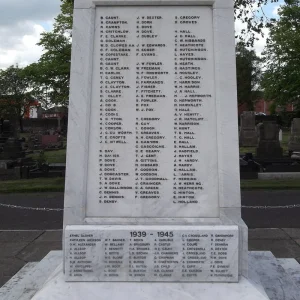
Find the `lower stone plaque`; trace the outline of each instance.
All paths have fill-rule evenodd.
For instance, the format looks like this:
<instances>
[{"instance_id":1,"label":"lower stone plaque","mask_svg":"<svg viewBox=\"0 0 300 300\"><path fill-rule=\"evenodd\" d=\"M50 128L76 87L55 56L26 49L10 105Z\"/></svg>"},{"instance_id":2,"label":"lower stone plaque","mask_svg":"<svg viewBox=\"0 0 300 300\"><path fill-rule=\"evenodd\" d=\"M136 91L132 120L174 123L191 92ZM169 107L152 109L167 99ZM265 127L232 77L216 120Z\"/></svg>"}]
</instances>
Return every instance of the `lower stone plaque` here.
<instances>
[{"instance_id":1,"label":"lower stone plaque","mask_svg":"<svg viewBox=\"0 0 300 300\"><path fill-rule=\"evenodd\" d=\"M158 281L191 282L238 282L238 226L127 226L78 225L66 227L65 236L65 275L67 281Z\"/></svg>"}]
</instances>

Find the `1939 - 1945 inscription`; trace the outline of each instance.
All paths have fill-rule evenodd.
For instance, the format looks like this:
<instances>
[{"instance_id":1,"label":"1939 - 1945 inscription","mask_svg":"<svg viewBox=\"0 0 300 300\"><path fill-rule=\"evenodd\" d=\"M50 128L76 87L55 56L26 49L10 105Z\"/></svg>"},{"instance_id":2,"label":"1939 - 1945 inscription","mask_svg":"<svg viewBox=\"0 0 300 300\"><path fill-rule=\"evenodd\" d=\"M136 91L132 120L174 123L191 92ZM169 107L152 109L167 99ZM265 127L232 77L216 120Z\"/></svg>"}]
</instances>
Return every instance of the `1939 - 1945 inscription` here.
<instances>
[{"instance_id":1,"label":"1939 - 1945 inscription","mask_svg":"<svg viewBox=\"0 0 300 300\"><path fill-rule=\"evenodd\" d=\"M100 226L97 231L85 225L66 231L66 254L67 258L66 271L67 280L72 281L189 281L236 282L238 278L238 230L236 226L209 226L196 227L180 226L130 226L126 228L119 226Z\"/></svg>"}]
</instances>

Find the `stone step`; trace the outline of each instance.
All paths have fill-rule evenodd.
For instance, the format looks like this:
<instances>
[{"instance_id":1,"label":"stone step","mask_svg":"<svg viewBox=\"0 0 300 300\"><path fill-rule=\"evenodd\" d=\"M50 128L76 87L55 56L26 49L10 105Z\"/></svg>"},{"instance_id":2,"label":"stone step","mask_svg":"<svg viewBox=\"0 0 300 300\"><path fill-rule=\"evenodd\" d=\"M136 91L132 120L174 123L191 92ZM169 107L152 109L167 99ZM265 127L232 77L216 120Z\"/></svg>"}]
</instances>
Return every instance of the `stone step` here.
<instances>
[{"instance_id":1,"label":"stone step","mask_svg":"<svg viewBox=\"0 0 300 300\"><path fill-rule=\"evenodd\" d=\"M256 281L259 280L264 288L266 293L271 300L300 300L300 289L288 272L284 268L274 256L271 252L251 251L249 254L249 274L252 280ZM253 278L256 274L258 278Z\"/></svg>"},{"instance_id":2,"label":"stone step","mask_svg":"<svg viewBox=\"0 0 300 300\"><path fill-rule=\"evenodd\" d=\"M0 300L29 300L35 295L37 291L41 289L43 285L46 281L51 273L55 270L60 263L62 263L62 251L51 251L44 259L39 262L28 263L14 276L5 284L0 289Z\"/></svg>"},{"instance_id":3,"label":"stone step","mask_svg":"<svg viewBox=\"0 0 300 300\"><path fill-rule=\"evenodd\" d=\"M293 281L299 288L300 290L300 264L294 259L288 258L290 259L277 259L277 260L279 263L290 276L293 280Z\"/></svg>"}]
</instances>

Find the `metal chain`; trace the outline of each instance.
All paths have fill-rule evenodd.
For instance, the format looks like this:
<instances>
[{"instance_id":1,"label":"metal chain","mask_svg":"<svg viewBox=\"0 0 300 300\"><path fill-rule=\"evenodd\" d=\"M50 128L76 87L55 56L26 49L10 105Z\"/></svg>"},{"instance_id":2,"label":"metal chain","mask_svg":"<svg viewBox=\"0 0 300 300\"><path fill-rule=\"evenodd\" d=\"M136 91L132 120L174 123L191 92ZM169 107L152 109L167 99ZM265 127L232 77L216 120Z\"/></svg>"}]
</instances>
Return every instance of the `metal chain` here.
<instances>
[{"instance_id":1,"label":"metal chain","mask_svg":"<svg viewBox=\"0 0 300 300\"><path fill-rule=\"evenodd\" d=\"M59 208L46 208L30 207L26 207L14 205L0 203L0 206L10 208L22 209L27 210L45 211L62 211L65 209Z\"/></svg>"},{"instance_id":2,"label":"metal chain","mask_svg":"<svg viewBox=\"0 0 300 300\"><path fill-rule=\"evenodd\" d=\"M242 208L257 209L284 209L288 208L286 209L293 208L300 208L300 204L295 205L295 204L293 205L277 206L242 206Z\"/></svg>"},{"instance_id":3,"label":"metal chain","mask_svg":"<svg viewBox=\"0 0 300 300\"><path fill-rule=\"evenodd\" d=\"M26 210L45 211L64 211L64 209L62 208L46 208L30 207L26 207L14 205L0 203L0 206L9 208L22 209ZM291 204L293 205L277 206L241 206L242 208L251 209L283 209L300 208L300 204Z\"/></svg>"}]
</instances>

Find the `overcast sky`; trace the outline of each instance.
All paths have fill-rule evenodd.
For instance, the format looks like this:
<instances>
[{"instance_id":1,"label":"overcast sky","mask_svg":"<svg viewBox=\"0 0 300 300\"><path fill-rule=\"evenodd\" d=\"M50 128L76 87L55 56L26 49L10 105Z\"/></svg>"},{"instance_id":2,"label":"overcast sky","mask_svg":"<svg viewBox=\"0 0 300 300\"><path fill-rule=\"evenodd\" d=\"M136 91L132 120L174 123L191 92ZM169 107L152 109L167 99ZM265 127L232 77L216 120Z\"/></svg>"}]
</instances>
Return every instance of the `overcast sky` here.
<instances>
[{"instance_id":1,"label":"overcast sky","mask_svg":"<svg viewBox=\"0 0 300 300\"><path fill-rule=\"evenodd\" d=\"M50 31L53 25L54 19L58 14L60 10L60 0L0 0L1 9L0 10L0 69L5 68L13 64L18 64L23 67L33 62L37 61L42 53L42 48L36 45L40 38L40 34L45 31ZM271 4L266 9L267 15L274 17L277 13L278 4ZM260 40L256 43L255 48L258 53L261 53L265 44L265 39L260 38ZM236 26L236 30L239 31L244 25L237 21ZM265 30L266 35L269 33Z\"/></svg>"}]
</instances>

